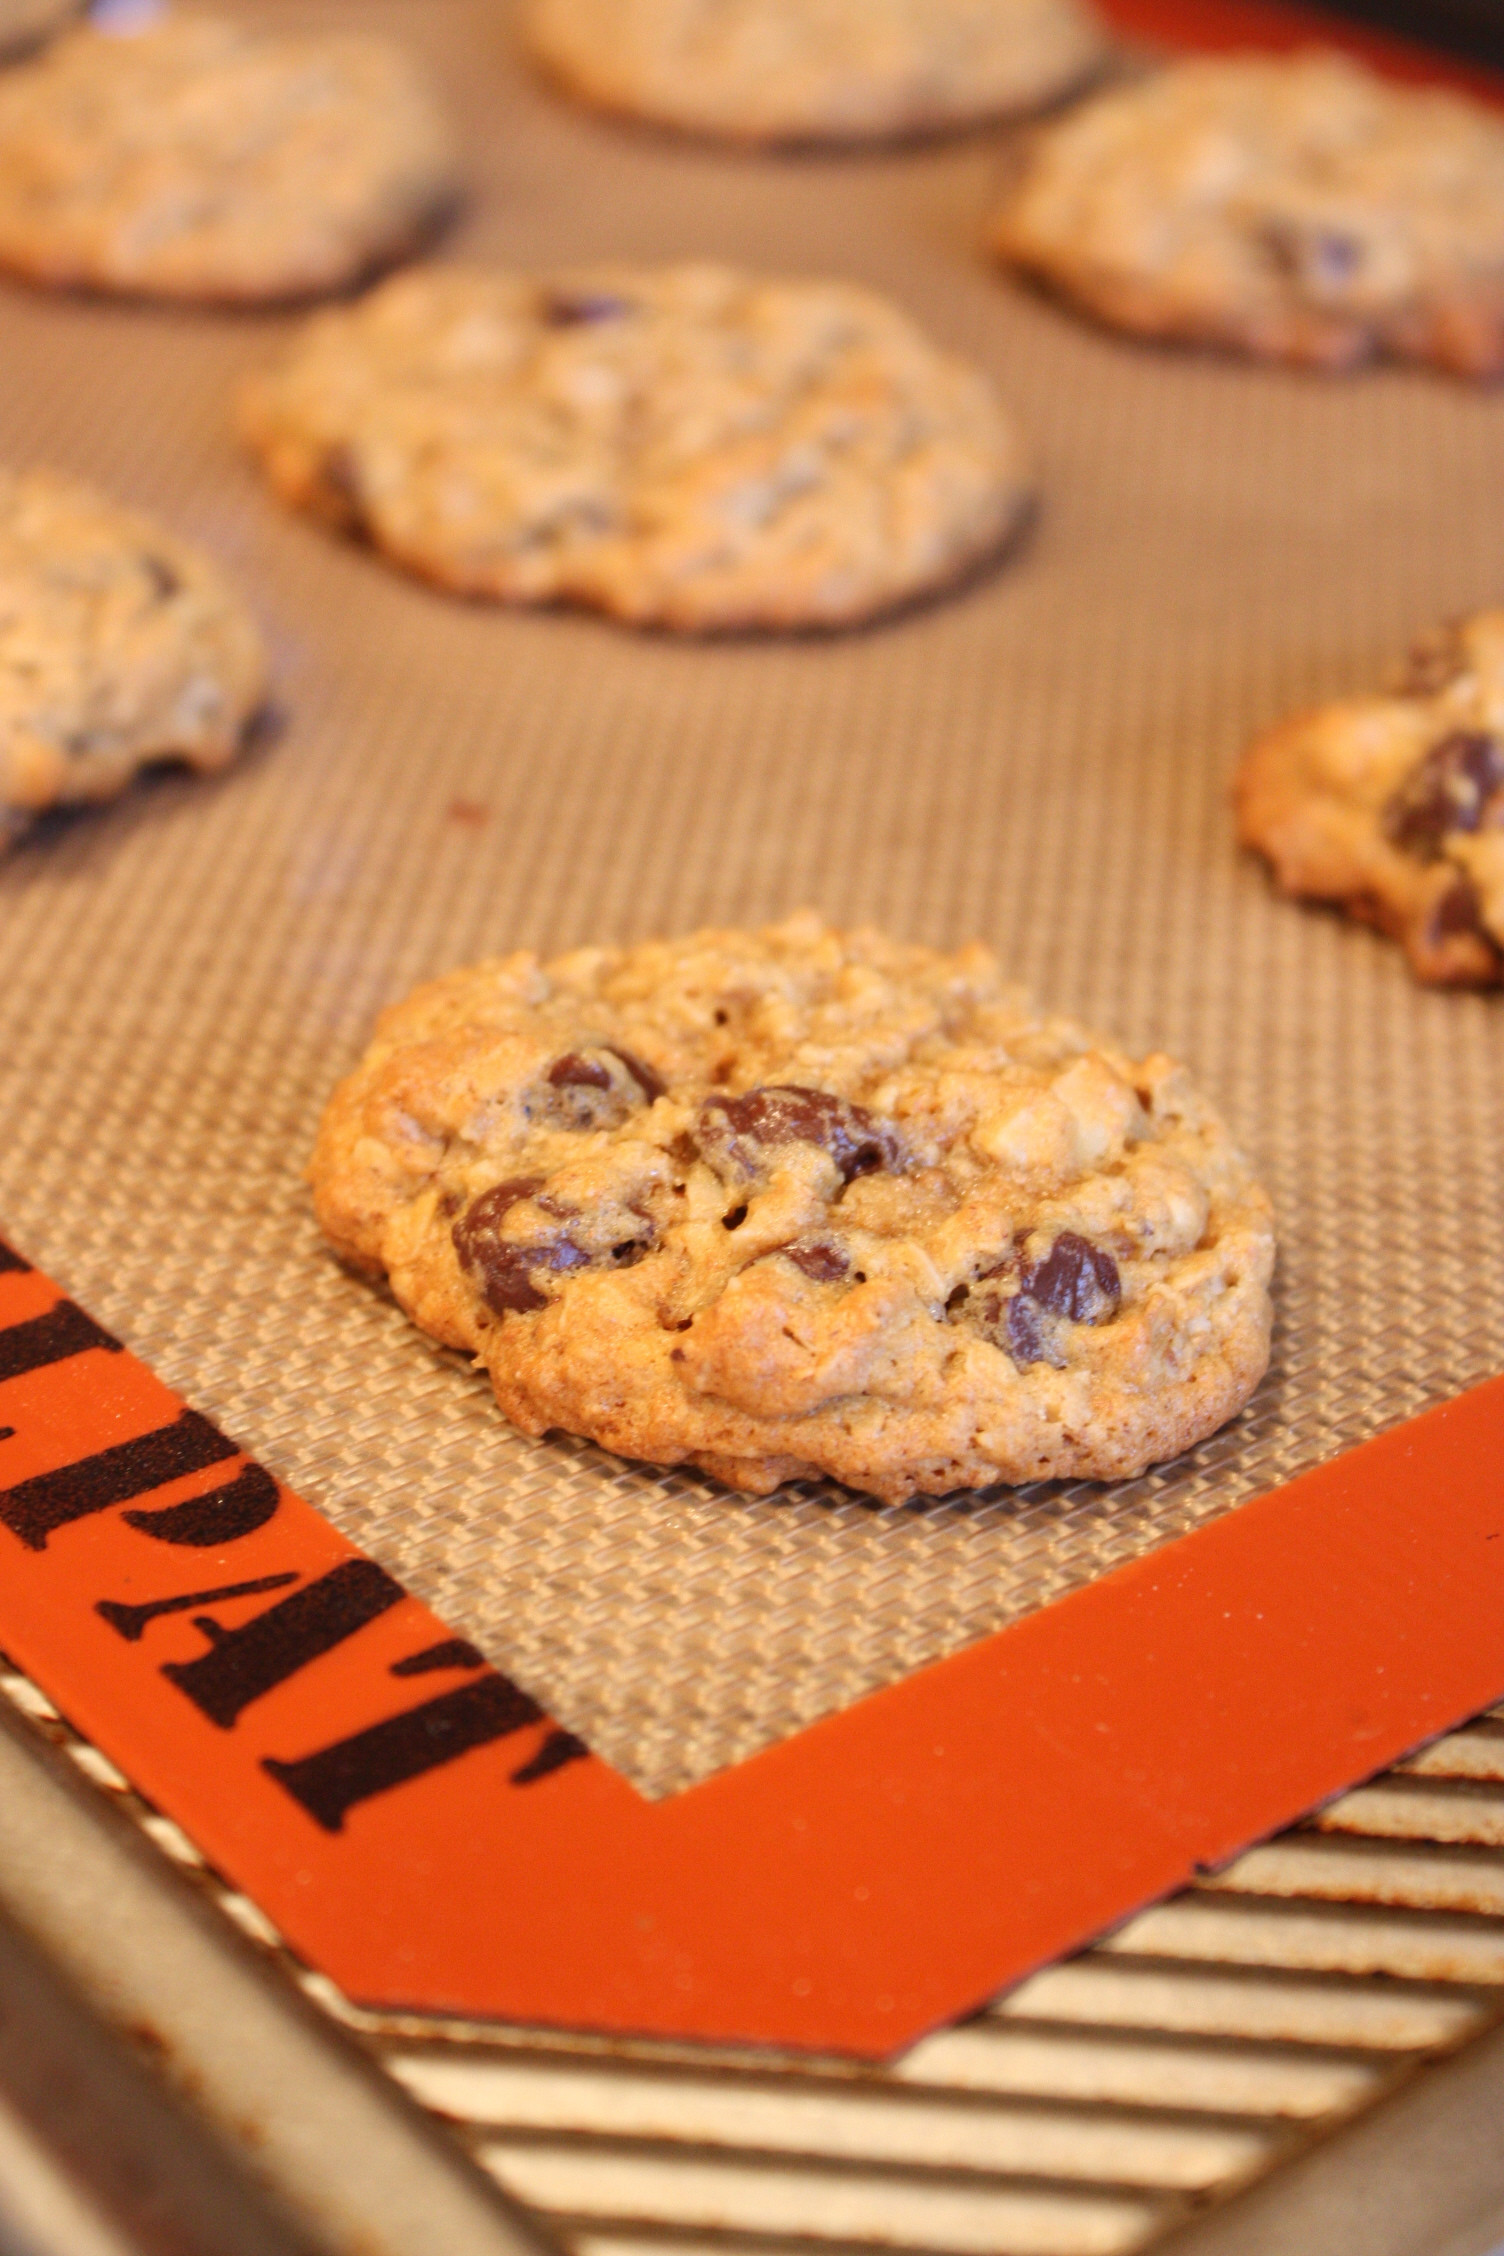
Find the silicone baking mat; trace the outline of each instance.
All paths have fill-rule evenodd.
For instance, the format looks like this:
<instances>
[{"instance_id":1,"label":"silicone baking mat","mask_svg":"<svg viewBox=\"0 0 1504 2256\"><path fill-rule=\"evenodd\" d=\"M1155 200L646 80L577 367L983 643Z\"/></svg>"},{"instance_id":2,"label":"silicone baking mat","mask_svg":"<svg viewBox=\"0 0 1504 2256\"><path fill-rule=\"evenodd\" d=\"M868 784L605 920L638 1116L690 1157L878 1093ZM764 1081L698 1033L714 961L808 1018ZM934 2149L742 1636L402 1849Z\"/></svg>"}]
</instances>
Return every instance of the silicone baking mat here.
<instances>
[{"instance_id":1,"label":"silicone baking mat","mask_svg":"<svg viewBox=\"0 0 1504 2256\"><path fill-rule=\"evenodd\" d=\"M1382 370L1339 382L1131 346L991 272L977 248L1003 136L854 157L742 158L591 120L537 90L513 55L506 9L458 0L260 6L265 21L387 23L426 52L467 132L476 193L439 255L517 263L703 255L871 281L994 371L1033 441L1042 505L1028 540L997 573L901 620L843 638L682 643L567 615L505 614L434 595L278 510L229 436L228 396L288 324L5 293L0 302L0 454L90 475L219 552L271 632L283 725L222 780L157 779L111 812L50 827L0 867L0 1210L8 1234L191 1401L310 1496L352 1538L645 1792L672 1793L1504 1365L1504 1038L1497 1000L1417 992L1394 951L1364 931L1278 902L1232 842L1226 781L1245 737L1295 704L1369 683L1420 626L1498 596L1504 579L1504 399L1425 374ZM811 1485L760 1503L506 1428L481 1383L321 1250L299 1177L321 1103L382 1004L421 976L480 954L776 916L801 903L939 944L981 935L1051 1004L1184 1056L1236 1124L1277 1199L1282 1247L1275 1368L1244 1419L1196 1453L1129 1486L1001 1492L894 1510Z\"/></svg>"}]
</instances>

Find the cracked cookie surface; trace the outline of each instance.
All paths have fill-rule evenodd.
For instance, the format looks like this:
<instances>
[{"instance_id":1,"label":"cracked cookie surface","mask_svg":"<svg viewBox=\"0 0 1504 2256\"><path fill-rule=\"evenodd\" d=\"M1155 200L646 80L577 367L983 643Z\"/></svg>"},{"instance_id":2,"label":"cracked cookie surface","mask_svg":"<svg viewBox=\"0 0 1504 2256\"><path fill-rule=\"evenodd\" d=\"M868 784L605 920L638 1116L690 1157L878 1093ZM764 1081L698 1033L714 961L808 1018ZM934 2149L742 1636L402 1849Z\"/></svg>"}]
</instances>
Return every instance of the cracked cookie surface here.
<instances>
[{"instance_id":1,"label":"cracked cookie surface","mask_svg":"<svg viewBox=\"0 0 1504 2256\"><path fill-rule=\"evenodd\" d=\"M284 498L369 539L393 561L459 592L518 602L575 602L639 623L691 629L836 625L869 617L948 582L1003 544L1026 495L1017 438L986 376L935 346L886 299L847 283L765 281L716 266L608 267L536 278L453 269L398 275L357 305L318 314L281 364L252 380L242 396L242 428Z\"/></svg>"},{"instance_id":2,"label":"cracked cookie surface","mask_svg":"<svg viewBox=\"0 0 1504 2256\"><path fill-rule=\"evenodd\" d=\"M337 290L415 246L456 191L457 170L448 132L423 82L399 49L367 35L270 33L205 16L170 14L130 29L79 27L0 78L0 265L39 282L211 302L278 300Z\"/></svg>"},{"instance_id":3,"label":"cracked cookie surface","mask_svg":"<svg viewBox=\"0 0 1504 2256\"><path fill-rule=\"evenodd\" d=\"M0 473L0 846L17 836L47 807L112 798L148 763L175 758L203 771L220 768L233 757L264 694L265 666L261 637L247 609L205 557L147 520L52 472Z\"/></svg>"},{"instance_id":4,"label":"cracked cookie surface","mask_svg":"<svg viewBox=\"0 0 1504 2256\"><path fill-rule=\"evenodd\" d=\"M1341 57L1316 51L1285 58L1247 55L1186 62L1098 96L1039 133L993 224L994 247L1112 324L1147 335L1233 347L1260 356L1340 369L1377 355L1427 362L1473 377L1504 372L1504 116L1456 92L1396 85Z\"/></svg>"},{"instance_id":5,"label":"cracked cookie surface","mask_svg":"<svg viewBox=\"0 0 1504 2256\"><path fill-rule=\"evenodd\" d=\"M1236 785L1240 836L1269 860L1285 893L1335 903L1400 940L1417 977L1432 984L1493 985L1504 982L1504 610L1491 610L1443 628L1418 643L1391 694L1338 700L1280 725L1257 740L1244 755Z\"/></svg>"},{"instance_id":6,"label":"cracked cookie surface","mask_svg":"<svg viewBox=\"0 0 1504 2256\"><path fill-rule=\"evenodd\" d=\"M1267 1364L1273 1236L1268 1200L1183 1070L1163 1055L1136 1060L1074 1024L1032 1012L981 947L949 954L827 928L807 914L758 932L708 931L622 950L587 948L546 963L524 953L447 974L384 1014L369 1054L329 1101L310 1172L320 1224L343 1256L380 1275L418 1326L485 1364L505 1414L531 1434L558 1427L656 1465L690 1463L755 1494L798 1476L827 1475L888 1500L1002 1481L1133 1475L1213 1431L1243 1407Z\"/></svg>"},{"instance_id":7,"label":"cracked cookie surface","mask_svg":"<svg viewBox=\"0 0 1504 2256\"><path fill-rule=\"evenodd\" d=\"M546 69L576 95L597 106L690 131L753 142L866 140L923 132L1038 108L1079 82L1104 56L1106 35L1082 0L532 0L523 22L531 47Z\"/></svg>"}]
</instances>

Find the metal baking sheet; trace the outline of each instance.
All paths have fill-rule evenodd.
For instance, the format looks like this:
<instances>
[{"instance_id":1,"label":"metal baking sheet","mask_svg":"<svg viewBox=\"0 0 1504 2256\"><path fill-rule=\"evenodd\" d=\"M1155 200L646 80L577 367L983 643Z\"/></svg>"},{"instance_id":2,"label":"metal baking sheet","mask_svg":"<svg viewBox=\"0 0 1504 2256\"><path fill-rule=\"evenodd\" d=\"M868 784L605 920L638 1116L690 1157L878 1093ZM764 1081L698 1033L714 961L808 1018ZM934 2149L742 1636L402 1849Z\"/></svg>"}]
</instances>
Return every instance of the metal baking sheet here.
<instances>
[{"instance_id":1,"label":"metal baking sheet","mask_svg":"<svg viewBox=\"0 0 1504 2256\"><path fill-rule=\"evenodd\" d=\"M503 613L434 594L278 509L230 436L229 395L287 330L284 317L197 315L6 290L0 298L0 455L89 475L215 549L247 589L272 636L283 725L222 780L157 779L111 812L50 826L0 868L0 1211L9 1232L176 1387L269 1462L647 1793L670 1793L1504 1365L1504 1084L1498 999L1420 993L1382 940L1277 901L1232 840L1226 781L1245 737L1298 703L1370 684L1419 626L1492 599L1504 578L1504 411L1497 396L1422 373L1382 370L1338 381L1141 347L1107 336L989 269L978 243L1004 136L855 157L743 158L588 119L536 87L513 51L507 9L475 0L259 0L264 21L386 23L424 51L467 130L475 194L438 256L531 265L585 258L719 256L778 271L855 273L994 371L1033 441L1042 507L1024 548L982 582L879 628L837 637L681 642L563 614ZM1175 1465L1130 1485L1002 1491L893 1510L812 1484L759 1503L506 1428L480 1382L323 1251L299 1176L322 1101L383 1002L437 969L487 953L774 917L802 903L939 944L980 935L1051 1004L1185 1057L1231 1117L1276 1197L1282 1245L1275 1368L1243 1420Z\"/></svg>"}]
</instances>

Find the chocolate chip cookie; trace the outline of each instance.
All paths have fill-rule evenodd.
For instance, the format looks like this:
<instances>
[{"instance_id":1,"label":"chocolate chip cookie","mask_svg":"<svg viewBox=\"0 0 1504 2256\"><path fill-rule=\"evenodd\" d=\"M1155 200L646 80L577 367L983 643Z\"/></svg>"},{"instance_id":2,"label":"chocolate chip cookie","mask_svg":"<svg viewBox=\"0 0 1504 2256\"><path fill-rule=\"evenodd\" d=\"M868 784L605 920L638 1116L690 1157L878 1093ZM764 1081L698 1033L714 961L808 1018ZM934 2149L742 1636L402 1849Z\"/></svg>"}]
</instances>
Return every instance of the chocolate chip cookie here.
<instances>
[{"instance_id":1,"label":"chocolate chip cookie","mask_svg":"<svg viewBox=\"0 0 1504 2256\"><path fill-rule=\"evenodd\" d=\"M1083 0L531 0L524 23L534 54L566 88L593 105L686 130L748 142L861 141L930 131L1038 108L1083 79L1103 58L1106 37Z\"/></svg>"},{"instance_id":2,"label":"chocolate chip cookie","mask_svg":"<svg viewBox=\"0 0 1504 2256\"><path fill-rule=\"evenodd\" d=\"M1102 94L1039 133L994 222L995 248L1116 326L1148 335L1227 346L1274 359L1342 369L1377 355L1429 362L1470 377L1504 373L1504 115L1454 92L1394 84L1335 54L1198 58Z\"/></svg>"},{"instance_id":3,"label":"chocolate chip cookie","mask_svg":"<svg viewBox=\"0 0 1504 2256\"><path fill-rule=\"evenodd\" d=\"M43 471L0 472L0 848L20 834L38 813L54 805L99 801L119 794L143 765L170 758L209 771L231 760L264 693L265 669L261 638L247 610L204 557L159 528L72 481Z\"/></svg>"},{"instance_id":4,"label":"chocolate chip cookie","mask_svg":"<svg viewBox=\"0 0 1504 2256\"><path fill-rule=\"evenodd\" d=\"M1268 1200L1182 1068L1160 1054L1137 1060L1074 1024L1035 1013L980 946L946 954L801 917L757 932L710 931L626 949L586 948L546 963L524 953L447 974L386 1013L368 1055L330 1100L310 1171L318 1218L342 1255L380 1275L424 1331L484 1363L505 1414L531 1434L558 1427L656 1465L689 1463L754 1494L821 1473L891 1501L999 1481L1132 1475L1212 1432L1246 1403L1268 1361L1273 1236Z\"/></svg>"},{"instance_id":5,"label":"chocolate chip cookie","mask_svg":"<svg viewBox=\"0 0 1504 2256\"><path fill-rule=\"evenodd\" d=\"M413 247L456 191L457 171L448 130L406 56L382 39L352 34L280 34L186 13L81 26L0 78L0 266L40 282L203 301L277 300L337 290Z\"/></svg>"},{"instance_id":6,"label":"chocolate chip cookie","mask_svg":"<svg viewBox=\"0 0 1504 2256\"><path fill-rule=\"evenodd\" d=\"M574 601L637 623L692 629L834 625L867 618L947 582L1003 544L1027 492L1018 440L985 375L935 347L896 306L850 283L762 280L716 266L607 267L536 278L450 269L398 275L359 304L318 314L281 364L251 383L242 400L242 427L284 499L369 539L394 561L455 591L516 602Z\"/></svg>"},{"instance_id":7,"label":"chocolate chip cookie","mask_svg":"<svg viewBox=\"0 0 1504 2256\"><path fill-rule=\"evenodd\" d=\"M1417 978L1438 984L1495 985L1504 980L1504 610L1480 613L1426 637L1387 694L1341 700L1282 724L1255 742L1244 757L1236 785L1240 836L1268 858L1284 892L1337 903L1401 941Z\"/></svg>"}]
</instances>

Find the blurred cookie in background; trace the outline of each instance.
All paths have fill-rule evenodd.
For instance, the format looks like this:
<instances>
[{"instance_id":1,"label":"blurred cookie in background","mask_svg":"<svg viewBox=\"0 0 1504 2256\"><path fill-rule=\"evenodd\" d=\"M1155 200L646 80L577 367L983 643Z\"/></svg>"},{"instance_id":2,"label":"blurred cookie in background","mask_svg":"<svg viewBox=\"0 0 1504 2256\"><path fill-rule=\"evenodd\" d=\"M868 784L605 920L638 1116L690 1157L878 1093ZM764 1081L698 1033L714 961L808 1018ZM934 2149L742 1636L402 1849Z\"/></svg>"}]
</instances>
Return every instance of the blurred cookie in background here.
<instances>
[{"instance_id":1,"label":"blurred cookie in background","mask_svg":"<svg viewBox=\"0 0 1504 2256\"><path fill-rule=\"evenodd\" d=\"M1338 904L1401 941L1416 977L1429 983L1478 986L1504 983L1504 610L1490 610L1445 628L1419 642L1392 694L1342 699L1276 727L1250 746L1237 781L1240 836L1269 860L1285 893Z\"/></svg>"},{"instance_id":2,"label":"blurred cookie in background","mask_svg":"<svg viewBox=\"0 0 1504 2256\"><path fill-rule=\"evenodd\" d=\"M1022 513L1028 486L1019 439L986 374L938 347L887 299L847 282L769 280L710 265L606 266L542 277L437 268L395 277L357 304L316 314L279 363L249 382L241 402L242 429L284 499L370 541L393 561L456 592L518 603L582 603L631 622L693 630L830 626L864 620L948 583L1000 548Z\"/></svg>"},{"instance_id":3,"label":"blurred cookie in background","mask_svg":"<svg viewBox=\"0 0 1504 2256\"><path fill-rule=\"evenodd\" d=\"M278 34L203 16L120 8L74 30L0 78L0 266L38 282L208 302L279 300L335 291L414 249L458 194L459 164L448 128L421 75L397 46L359 33Z\"/></svg>"},{"instance_id":4,"label":"blurred cookie in background","mask_svg":"<svg viewBox=\"0 0 1504 2256\"><path fill-rule=\"evenodd\" d=\"M265 695L266 667L261 637L248 610L202 553L81 484L45 470L0 471L0 848L13 841L46 809L114 798L147 764L170 760L211 771L231 761Z\"/></svg>"},{"instance_id":5,"label":"blurred cookie in background","mask_svg":"<svg viewBox=\"0 0 1504 2256\"><path fill-rule=\"evenodd\" d=\"M524 23L534 57L568 90L591 105L684 130L755 143L883 140L1035 111L1082 82L1105 58L1107 35L1084 0L528 0Z\"/></svg>"},{"instance_id":6,"label":"blurred cookie in background","mask_svg":"<svg viewBox=\"0 0 1504 2256\"><path fill-rule=\"evenodd\" d=\"M1037 134L992 226L996 251L1113 325L1148 336L1232 347L1258 356L1340 370L1376 356L1426 362L1472 377L1504 373L1504 115L1457 92L1395 84L1336 54L1308 52L1286 57L1247 54L1189 61L1096 96Z\"/></svg>"}]
</instances>

